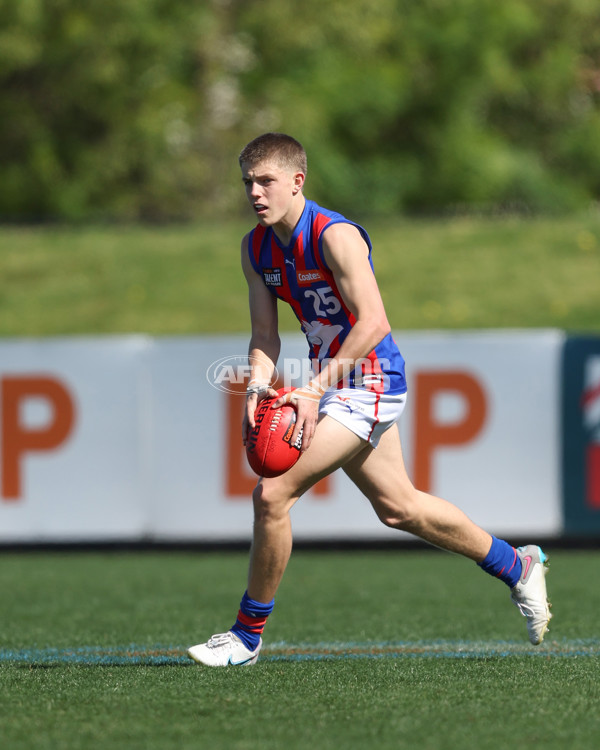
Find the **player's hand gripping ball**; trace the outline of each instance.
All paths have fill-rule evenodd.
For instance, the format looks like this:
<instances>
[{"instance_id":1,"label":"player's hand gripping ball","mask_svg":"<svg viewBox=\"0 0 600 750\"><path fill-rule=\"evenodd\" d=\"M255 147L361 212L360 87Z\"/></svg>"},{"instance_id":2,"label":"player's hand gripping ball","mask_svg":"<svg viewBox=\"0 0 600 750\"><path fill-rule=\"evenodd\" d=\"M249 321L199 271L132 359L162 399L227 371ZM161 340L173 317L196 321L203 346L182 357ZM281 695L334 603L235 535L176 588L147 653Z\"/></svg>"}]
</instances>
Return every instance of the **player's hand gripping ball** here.
<instances>
[{"instance_id":1,"label":"player's hand gripping ball","mask_svg":"<svg viewBox=\"0 0 600 750\"><path fill-rule=\"evenodd\" d=\"M246 452L249 463L254 472L262 477L274 477L283 474L295 464L301 455L302 430L294 444L290 443L296 420L296 408L291 402L273 410L271 405L282 395L292 389L279 389L277 397L263 399L259 404L254 414L255 426L250 432L246 445Z\"/></svg>"}]
</instances>

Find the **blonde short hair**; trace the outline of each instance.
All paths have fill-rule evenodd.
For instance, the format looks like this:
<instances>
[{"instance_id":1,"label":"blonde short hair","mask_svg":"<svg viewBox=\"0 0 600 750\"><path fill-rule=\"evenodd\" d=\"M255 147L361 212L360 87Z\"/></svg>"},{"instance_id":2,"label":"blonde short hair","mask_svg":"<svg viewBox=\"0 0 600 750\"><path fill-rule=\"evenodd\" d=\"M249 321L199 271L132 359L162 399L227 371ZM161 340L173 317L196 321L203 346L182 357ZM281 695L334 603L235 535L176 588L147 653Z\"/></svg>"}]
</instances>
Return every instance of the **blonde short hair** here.
<instances>
[{"instance_id":1,"label":"blonde short hair","mask_svg":"<svg viewBox=\"0 0 600 750\"><path fill-rule=\"evenodd\" d=\"M282 133L275 133L271 132L259 136L246 145L239 155L239 161L240 165L244 163L255 165L266 160L274 160L283 168L296 172L301 172L306 175L307 171L307 158L305 150L299 142L290 136Z\"/></svg>"}]
</instances>

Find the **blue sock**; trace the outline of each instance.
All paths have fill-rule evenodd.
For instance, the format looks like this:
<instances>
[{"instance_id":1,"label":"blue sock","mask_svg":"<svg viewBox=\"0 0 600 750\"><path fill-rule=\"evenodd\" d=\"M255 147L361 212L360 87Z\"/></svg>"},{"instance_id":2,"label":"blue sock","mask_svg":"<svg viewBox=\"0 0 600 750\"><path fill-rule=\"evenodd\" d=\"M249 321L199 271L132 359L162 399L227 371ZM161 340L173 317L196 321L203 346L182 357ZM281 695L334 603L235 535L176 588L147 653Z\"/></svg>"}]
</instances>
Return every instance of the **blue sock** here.
<instances>
[{"instance_id":1,"label":"blue sock","mask_svg":"<svg viewBox=\"0 0 600 750\"><path fill-rule=\"evenodd\" d=\"M269 614L272 612L274 605L274 599L268 603L262 603L251 599L246 591L242 598L236 622L230 629L244 644L247 648L253 651L257 648Z\"/></svg>"},{"instance_id":2,"label":"blue sock","mask_svg":"<svg viewBox=\"0 0 600 750\"><path fill-rule=\"evenodd\" d=\"M492 536L492 544L489 552L485 559L478 565L489 574L499 578L511 588L517 584L521 577L522 567L521 561L517 554L516 549L504 541Z\"/></svg>"}]
</instances>

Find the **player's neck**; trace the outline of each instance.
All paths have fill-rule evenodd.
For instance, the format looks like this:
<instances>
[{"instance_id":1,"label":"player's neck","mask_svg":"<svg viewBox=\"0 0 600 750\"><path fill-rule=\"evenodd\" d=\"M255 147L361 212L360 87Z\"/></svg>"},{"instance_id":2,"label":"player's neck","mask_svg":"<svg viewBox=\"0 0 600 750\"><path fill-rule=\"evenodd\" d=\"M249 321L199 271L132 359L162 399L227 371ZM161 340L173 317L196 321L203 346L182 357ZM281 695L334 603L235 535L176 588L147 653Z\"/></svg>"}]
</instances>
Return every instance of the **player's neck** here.
<instances>
[{"instance_id":1,"label":"player's neck","mask_svg":"<svg viewBox=\"0 0 600 750\"><path fill-rule=\"evenodd\" d=\"M281 243L285 246L289 245L299 220L303 213L306 201L303 194L299 193L295 198L289 210L283 218L272 227L275 234Z\"/></svg>"}]
</instances>

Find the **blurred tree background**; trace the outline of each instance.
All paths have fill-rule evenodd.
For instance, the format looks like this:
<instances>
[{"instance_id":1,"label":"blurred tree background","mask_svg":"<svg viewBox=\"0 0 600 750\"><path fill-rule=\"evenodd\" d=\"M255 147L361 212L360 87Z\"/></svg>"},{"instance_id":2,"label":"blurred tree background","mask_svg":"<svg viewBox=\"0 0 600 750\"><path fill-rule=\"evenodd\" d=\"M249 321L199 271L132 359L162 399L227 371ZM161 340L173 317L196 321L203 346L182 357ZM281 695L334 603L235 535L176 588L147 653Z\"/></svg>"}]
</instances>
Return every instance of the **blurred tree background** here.
<instances>
[{"instance_id":1,"label":"blurred tree background","mask_svg":"<svg viewBox=\"0 0 600 750\"><path fill-rule=\"evenodd\" d=\"M243 209L236 155L249 139L269 129L290 132L303 142L309 154L309 196L353 215L389 215L471 210L567 211L587 206L600 198L600 4L595 0L351 0L84 0L0 0L0 218L9 221L185 220L212 217Z\"/></svg>"}]
</instances>

